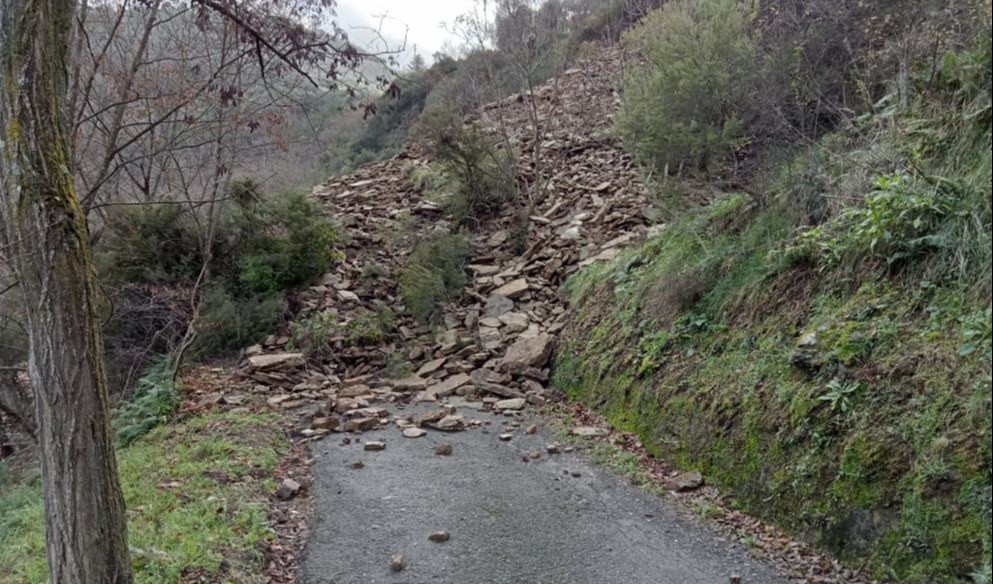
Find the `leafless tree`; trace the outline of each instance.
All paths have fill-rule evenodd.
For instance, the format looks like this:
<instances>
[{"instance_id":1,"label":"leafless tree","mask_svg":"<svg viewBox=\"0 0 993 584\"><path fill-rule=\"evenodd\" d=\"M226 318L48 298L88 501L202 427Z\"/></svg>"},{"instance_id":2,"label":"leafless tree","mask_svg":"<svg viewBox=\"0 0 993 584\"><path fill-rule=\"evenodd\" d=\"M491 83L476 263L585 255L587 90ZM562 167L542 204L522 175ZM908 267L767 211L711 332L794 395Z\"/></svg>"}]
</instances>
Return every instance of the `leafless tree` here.
<instances>
[{"instance_id":1,"label":"leafless tree","mask_svg":"<svg viewBox=\"0 0 993 584\"><path fill-rule=\"evenodd\" d=\"M74 0L0 0L0 151L0 250L17 284L29 339L28 374L33 392L45 498L46 546L50 577L54 584L129 584L134 581L127 545L127 525L110 428L110 400L100 319L102 300L94 267L87 210L104 203L105 186L130 169L130 149L159 130L175 126L199 96L219 95L215 132L208 141L216 153L223 150L222 135L231 115L230 106L244 95L235 64L244 65L246 56L254 56L266 89L284 75L295 75L317 86L319 79L336 87L343 71L356 66L364 57L326 26L332 3L327 0L192 0L188 8L158 0L146 2L84 2L79 7ZM186 77L166 96L139 93L140 69L148 64L153 30L186 13L200 30L223 29L218 38L226 50L203 57L216 65L208 70L176 68ZM139 40L130 62L122 58L124 45L113 42L126 27L135 27ZM204 176L209 197L215 197L228 173L215 155L213 176ZM109 17L106 37L91 37L85 23L96 14ZM115 82L100 82L98 78L113 63L127 65L109 74ZM89 70L74 58L84 53L94 56ZM176 56L162 54L154 63L165 66ZM95 147L85 142L87 124L100 129L89 134ZM179 156L169 156L162 167L177 166ZM101 91L110 101L94 99ZM4 391L5 400L15 393Z\"/></svg>"}]
</instances>

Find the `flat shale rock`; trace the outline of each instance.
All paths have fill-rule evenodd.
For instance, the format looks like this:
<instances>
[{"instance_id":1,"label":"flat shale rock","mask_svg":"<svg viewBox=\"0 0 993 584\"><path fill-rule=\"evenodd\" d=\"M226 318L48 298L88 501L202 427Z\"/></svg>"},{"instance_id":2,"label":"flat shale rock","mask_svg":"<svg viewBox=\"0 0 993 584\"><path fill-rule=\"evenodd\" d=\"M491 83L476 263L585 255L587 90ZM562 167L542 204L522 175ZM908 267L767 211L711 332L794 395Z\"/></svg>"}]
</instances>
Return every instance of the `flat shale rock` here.
<instances>
[{"instance_id":1,"label":"flat shale rock","mask_svg":"<svg viewBox=\"0 0 993 584\"><path fill-rule=\"evenodd\" d=\"M484 316L490 318L498 318L514 309L514 301L507 297L498 293L493 293L488 299L484 308Z\"/></svg>"},{"instance_id":2,"label":"flat shale rock","mask_svg":"<svg viewBox=\"0 0 993 584\"><path fill-rule=\"evenodd\" d=\"M515 411L522 410L526 404L526 400L523 398L513 398L515 399L502 400L494 404L494 409L498 411Z\"/></svg>"},{"instance_id":3,"label":"flat shale rock","mask_svg":"<svg viewBox=\"0 0 993 584\"><path fill-rule=\"evenodd\" d=\"M465 430L467 426L465 418L460 415L448 415L435 422L430 422L425 425L433 429L445 432L459 432Z\"/></svg>"},{"instance_id":4,"label":"flat shale rock","mask_svg":"<svg viewBox=\"0 0 993 584\"><path fill-rule=\"evenodd\" d=\"M414 439L421 438L427 435L427 433L424 429L416 428L408 428L402 431L402 435L406 438Z\"/></svg>"},{"instance_id":5,"label":"flat shale rock","mask_svg":"<svg viewBox=\"0 0 993 584\"><path fill-rule=\"evenodd\" d=\"M530 287L526 279L518 279L504 285L494 291L494 295L503 296L509 299L514 300L519 298L529 291Z\"/></svg>"},{"instance_id":6,"label":"flat shale rock","mask_svg":"<svg viewBox=\"0 0 993 584\"><path fill-rule=\"evenodd\" d=\"M571 430L570 434L577 437L590 438L606 436L608 433L605 429L596 427L584 426L576 427Z\"/></svg>"},{"instance_id":7,"label":"flat shale rock","mask_svg":"<svg viewBox=\"0 0 993 584\"><path fill-rule=\"evenodd\" d=\"M427 388L425 392L438 398L445 398L454 394L457 389L466 385L472 380L468 374L460 373Z\"/></svg>"},{"instance_id":8,"label":"flat shale rock","mask_svg":"<svg viewBox=\"0 0 993 584\"><path fill-rule=\"evenodd\" d=\"M427 380L421 377L414 375L399 380L393 381L392 385L395 390L402 392L409 392L422 391L427 388Z\"/></svg>"},{"instance_id":9,"label":"flat shale rock","mask_svg":"<svg viewBox=\"0 0 993 584\"><path fill-rule=\"evenodd\" d=\"M488 393L509 399L514 398L523 397L523 394L519 391L503 384L503 377L490 370L484 369L476 369L470 376L474 387L483 392Z\"/></svg>"},{"instance_id":10,"label":"flat shale rock","mask_svg":"<svg viewBox=\"0 0 993 584\"><path fill-rule=\"evenodd\" d=\"M448 359L447 357L442 358L427 362L419 368L416 374L419 377L426 377L436 372L444 366Z\"/></svg>"},{"instance_id":11,"label":"flat shale rock","mask_svg":"<svg viewBox=\"0 0 993 584\"><path fill-rule=\"evenodd\" d=\"M259 371L267 371L275 369L289 369L303 367L305 363L303 354L297 353L272 353L252 355L247 358L248 365L252 370Z\"/></svg>"}]
</instances>

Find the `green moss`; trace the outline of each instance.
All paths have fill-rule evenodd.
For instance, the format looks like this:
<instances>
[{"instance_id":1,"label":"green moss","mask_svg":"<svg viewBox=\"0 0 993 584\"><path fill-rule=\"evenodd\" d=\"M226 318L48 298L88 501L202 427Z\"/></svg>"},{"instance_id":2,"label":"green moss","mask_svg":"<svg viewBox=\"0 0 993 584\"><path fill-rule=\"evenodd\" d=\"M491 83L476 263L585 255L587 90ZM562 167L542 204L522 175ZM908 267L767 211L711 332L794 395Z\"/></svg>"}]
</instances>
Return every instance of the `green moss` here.
<instances>
[{"instance_id":1,"label":"green moss","mask_svg":"<svg viewBox=\"0 0 993 584\"><path fill-rule=\"evenodd\" d=\"M686 468L700 469L751 512L808 537L846 559L870 567L878 577L916 583L960 580L989 560L989 503L979 503L990 489L990 366L982 351L961 351L966 327L970 338L985 338L983 312L963 326L963 315L976 314L972 302L946 285L921 285L912 279L885 273L861 277L857 287L840 286L827 275L764 260L788 239L788 223L776 207L754 210L740 197L732 197L674 223L663 235L607 264L574 276L568 285L577 304L556 358L554 383L572 398L597 406L617 428L638 433L651 452ZM811 331L817 336L812 367L794 365L797 340ZM668 313L657 308L665 301L676 307Z\"/></svg>"}]
</instances>

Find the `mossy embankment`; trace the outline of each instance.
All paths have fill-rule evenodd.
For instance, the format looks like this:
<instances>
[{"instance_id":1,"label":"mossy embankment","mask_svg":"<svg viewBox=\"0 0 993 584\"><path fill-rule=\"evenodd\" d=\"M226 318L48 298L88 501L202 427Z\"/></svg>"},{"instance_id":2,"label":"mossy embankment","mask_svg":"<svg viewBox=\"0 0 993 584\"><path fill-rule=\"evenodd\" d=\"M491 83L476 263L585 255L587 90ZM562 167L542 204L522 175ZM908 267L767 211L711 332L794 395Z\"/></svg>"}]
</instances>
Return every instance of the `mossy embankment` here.
<instances>
[{"instance_id":1,"label":"mossy embankment","mask_svg":"<svg viewBox=\"0 0 993 584\"><path fill-rule=\"evenodd\" d=\"M886 120L867 118L856 132L838 132L781 166L760 195L728 194L703 207L676 215L660 235L614 260L580 272L565 285L572 302L572 317L559 342L554 383L571 397L601 409L618 428L638 433L653 452L687 469L699 469L750 512L784 526L885 579L916 583L984 581L990 564L991 464L990 145L988 127L974 134L920 110ZM838 192L859 202L828 209ZM826 219L808 228L813 211ZM854 166L856 156L872 163Z\"/></svg>"}]
</instances>

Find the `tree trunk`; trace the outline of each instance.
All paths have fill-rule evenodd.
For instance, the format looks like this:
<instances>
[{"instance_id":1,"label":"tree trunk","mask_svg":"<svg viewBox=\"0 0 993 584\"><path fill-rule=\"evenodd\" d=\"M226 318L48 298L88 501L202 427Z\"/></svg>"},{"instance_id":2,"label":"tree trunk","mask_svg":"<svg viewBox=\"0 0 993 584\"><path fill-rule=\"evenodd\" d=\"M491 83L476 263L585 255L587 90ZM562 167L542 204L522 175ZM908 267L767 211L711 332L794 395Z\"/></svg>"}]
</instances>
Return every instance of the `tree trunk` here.
<instances>
[{"instance_id":1,"label":"tree trunk","mask_svg":"<svg viewBox=\"0 0 993 584\"><path fill-rule=\"evenodd\" d=\"M88 243L88 229L75 192L67 113L64 109L68 80L68 61L76 8L74 0L0 0L0 186L0 217L3 251L20 282L30 334L28 374L37 399L35 420L41 454L45 508L47 558L52 584L132 584L133 578L128 553L124 501L119 484L111 430L103 344L99 326L97 282Z\"/></svg>"},{"instance_id":2,"label":"tree trunk","mask_svg":"<svg viewBox=\"0 0 993 584\"><path fill-rule=\"evenodd\" d=\"M20 381L20 370L0 372L0 418L6 417L7 421L16 425L19 431L26 433L31 439L36 439L37 435L32 413L34 406L33 401L30 396L30 391L25 388ZM0 443L0 451L4 445ZM0 430L0 435L4 434Z\"/></svg>"}]
</instances>

